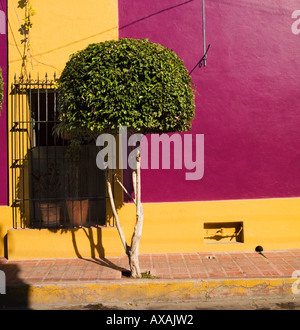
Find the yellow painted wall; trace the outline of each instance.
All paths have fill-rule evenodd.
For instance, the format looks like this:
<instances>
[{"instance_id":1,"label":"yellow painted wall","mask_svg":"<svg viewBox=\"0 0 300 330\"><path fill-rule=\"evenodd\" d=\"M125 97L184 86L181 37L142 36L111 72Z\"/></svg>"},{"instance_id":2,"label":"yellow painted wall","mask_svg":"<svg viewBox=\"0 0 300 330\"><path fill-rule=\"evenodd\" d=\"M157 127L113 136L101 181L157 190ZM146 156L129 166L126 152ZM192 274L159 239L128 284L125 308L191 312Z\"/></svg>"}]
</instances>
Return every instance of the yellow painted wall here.
<instances>
[{"instance_id":1,"label":"yellow painted wall","mask_svg":"<svg viewBox=\"0 0 300 330\"><path fill-rule=\"evenodd\" d=\"M49 0L45 1L37 0L30 0L30 3L37 13L31 18L33 25L29 35L30 53L28 56L27 67L28 72L32 72L33 78L38 72L41 78L47 71L50 76L55 72L59 75L70 55L75 52L86 47L88 44L118 38L118 15L117 0ZM11 79L16 72L17 76L21 71L22 60L21 55L23 51L24 44L21 43L22 37L19 32L20 26L19 22L23 25L24 13L24 9L18 8L18 0L13 0L14 7L10 0L8 3L9 36L9 71Z\"/></svg>"},{"instance_id":2,"label":"yellow painted wall","mask_svg":"<svg viewBox=\"0 0 300 330\"><path fill-rule=\"evenodd\" d=\"M300 198L295 199L273 199L251 200L206 202L174 203L148 203L144 204L145 215L143 232L140 247L140 253L183 253L207 251L254 251L256 246L261 245L265 250L300 249ZM11 230L8 234L8 249L9 259L46 258L69 258L78 256L77 251L79 251L81 257L89 257L98 256L98 252L93 247L97 241L101 241L104 249L104 256L109 257L120 256L124 254L116 228L103 228L101 236L97 236L97 228L89 230L85 229L75 230L72 235L72 230L52 232L48 230ZM244 243L222 243L206 244L203 239L205 234L203 227L204 222L227 222L242 221L244 226ZM119 211L120 221L128 244L129 245L135 222L135 205L127 204ZM87 237L93 237L92 241Z\"/></svg>"},{"instance_id":3,"label":"yellow painted wall","mask_svg":"<svg viewBox=\"0 0 300 330\"><path fill-rule=\"evenodd\" d=\"M271 250L300 248L300 198L293 199L269 199L202 202L178 203L154 203L144 204L145 219L140 248L140 253L176 253L207 251L253 251L257 245L263 246L264 250ZM244 226L244 243L225 243L221 240L217 243L210 244L204 243L205 232L202 225L206 222L236 222L242 221ZM129 214L132 222L134 214L134 205L128 205L120 211L120 221L129 225L123 226L128 240L134 224L129 224Z\"/></svg>"},{"instance_id":4,"label":"yellow painted wall","mask_svg":"<svg viewBox=\"0 0 300 330\"><path fill-rule=\"evenodd\" d=\"M114 39L118 39L118 13L117 0L49 0L45 1L37 0L30 0L30 4L37 13L31 17L32 25L29 36L29 50L25 49L27 55L26 70L22 69L24 50L23 37L20 32L20 25L24 24L25 10L19 7L20 0L13 0L8 2L8 23L9 62L8 101L8 128L12 128L12 120L11 115L13 98L10 94L10 90L15 74L17 78L23 73L27 79L29 72L35 80L38 75L42 79L47 71L49 79L53 79L54 72L59 76L71 54L86 47L91 43ZM4 208L0 207L0 257L4 255L7 230L13 226L12 215L12 209L8 207ZM12 192L17 190L16 184L19 178L13 178L11 170L9 176L10 198L9 204L12 205ZM13 143L18 153L21 148L26 149L27 141L23 134L24 142L19 143L19 137ZM9 132L9 168L12 163L12 136ZM44 244L52 244L46 240ZM26 156L27 150L22 151Z\"/></svg>"},{"instance_id":5,"label":"yellow painted wall","mask_svg":"<svg viewBox=\"0 0 300 330\"><path fill-rule=\"evenodd\" d=\"M7 257L6 244L5 245L7 238L7 232L12 226L13 225L12 212L11 208L8 206L0 206L0 258L3 257Z\"/></svg>"},{"instance_id":6,"label":"yellow painted wall","mask_svg":"<svg viewBox=\"0 0 300 330\"><path fill-rule=\"evenodd\" d=\"M31 17L32 25L28 38L28 44L23 42L24 38L20 32L20 27L24 22L25 12L25 8L19 8L19 0L13 0L8 2L8 15L9 27L8 32L9 54L9 75L8 88L9 92L8 105L8 124L9 130L12 126L11 112L14 106L14 97L10 94L10 89L16 75L17 79L23 74L25 80L30 73L33 79L43 79L47 72L49 79L53 79L54 73L59 77L70 55L79 50L86 48L90 43L94 43L111 39L118 39L118 4L117 0L99 0L95 1L91 0L82 1L78 0L52 0L46 1L34 0L30 0L30 4L34 9L36 13ZM14 146L18 152L21 148L26 148L26 138L23 134L20 140L17 136ZM9 167L12 162L12 135L9 133ZM14 190L18 189L14 185L16 180L12 176L10 171L9 182L9 186ZM25 68L22 69L23 59L24 54L26 54ZM10 193L10 205L12 202L12 193ZM22 103L22 107L26 108L26 104ZM23 150L22 153L27 154L27 150ZM25 139L25 143L21 142Z\"/></svg>"},{"instance_id":7,"label":"yellow painted wall","mask_svg":"<svg viewBox=\"0 0 300 330\"><path fill-rule=\"evenodd\" d=\"M8 243L8 256L10 260L60 258L82 258L115 257L123 254L122 247L116 228L110 228L85 228L64 230L32 229L12 229L8 231L7 239Z\"/></svg>"}]
</instances>

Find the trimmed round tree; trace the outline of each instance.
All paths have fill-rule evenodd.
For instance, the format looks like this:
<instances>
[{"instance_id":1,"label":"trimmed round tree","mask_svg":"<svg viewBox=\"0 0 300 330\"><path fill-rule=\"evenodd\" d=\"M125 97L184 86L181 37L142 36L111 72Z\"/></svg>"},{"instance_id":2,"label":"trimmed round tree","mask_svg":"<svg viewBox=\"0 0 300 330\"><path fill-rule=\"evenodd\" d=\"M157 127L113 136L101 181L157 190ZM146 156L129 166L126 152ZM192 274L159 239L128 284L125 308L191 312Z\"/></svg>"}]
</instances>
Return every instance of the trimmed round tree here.
<instances>
[{"instance_id":1,"label":"trimmed round tree","mask_svg":"<svg viewBox=\"0 0 300 330\"><path fill-rule=\"evenodd\" d=\"M67 63L62 73L59 84L59 115L60 123L57 128L57 133L90 136L95 139L102 133L118 134L119 127L126 126L129 134L141 133L142 134L180 132L190 130L195 111L194 91L191 86L191 79L183 62L173 51L159 44L152 43L147 40L139 40L126 38L89 45L86 49L73 54ZM109 174L106 175L107 186L113 212L116 219L116 226L118 230L125 250L128 256L132 277L141 277L138 259L138 251L143 225L143 208L141 202L140 157L140 148L137 148L136 159L136 167L133 171L133 185L135 193L136 215L136 222L130 246L126 243L114 204Z\"/></svg>"}]
</instances>

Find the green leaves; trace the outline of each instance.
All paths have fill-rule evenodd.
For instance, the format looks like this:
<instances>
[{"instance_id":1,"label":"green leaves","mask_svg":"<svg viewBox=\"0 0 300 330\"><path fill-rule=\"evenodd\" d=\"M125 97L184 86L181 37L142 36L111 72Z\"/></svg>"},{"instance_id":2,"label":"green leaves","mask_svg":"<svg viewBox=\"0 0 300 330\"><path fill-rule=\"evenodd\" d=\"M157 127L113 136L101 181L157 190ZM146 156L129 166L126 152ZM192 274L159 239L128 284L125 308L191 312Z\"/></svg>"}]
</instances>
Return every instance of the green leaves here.
<instances>
[{"instance_id":1,"label":"green leaves","mask_svg":"<svg viewBox=\"0 0 300 330\"><path fill-rule=\"evenodd\" d=\"M60 120L65 124L61 127L72 129L101 133L115 131L120 126L127 126L129 132L154 133L180 132L190 129L195 109L194 92L191 86L191 79L181 59L172 51L158 44L151 43L147 40L119 39L90 45L84 50L72 55L66 65L61 77L59 87L59 104Z\"/></svg>"}]
</instances>

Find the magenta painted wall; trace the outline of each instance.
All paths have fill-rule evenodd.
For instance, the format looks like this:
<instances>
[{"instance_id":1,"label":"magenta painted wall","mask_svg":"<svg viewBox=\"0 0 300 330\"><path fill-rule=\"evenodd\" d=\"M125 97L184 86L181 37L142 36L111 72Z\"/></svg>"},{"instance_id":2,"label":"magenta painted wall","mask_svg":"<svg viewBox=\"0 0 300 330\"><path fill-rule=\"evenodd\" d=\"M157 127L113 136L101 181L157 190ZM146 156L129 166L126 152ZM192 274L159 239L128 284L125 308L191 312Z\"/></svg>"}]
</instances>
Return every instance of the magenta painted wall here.
<instances>
[{"instance_id":1,"label":"magenta painted wall","mask_svg":"<svg viewBox=\"0 0 300 330\"><path fill-rule=\"evenodd\" d=\"M206 0L206 16L207 42L212 45L208 55L207 67L195 70L192 74L192 80L197 86L198 94L196 100L196 118L193 123L192 132L205 135L205 174L201 181L186 181L184 171L174 170L142 170L143 202L222 200L285 197L300 197L300 35L292 34L292 12L300 8L298 0ZM171 48L184 60L186 66L190 71L202 56L202 0L119 0L120 37L145 38Z\"/></svg>"},{"instance_id":2,"label":"magenta painted wall","mask_svg":"<svg viewBox=\"0 0 300 330\"><path fill-rule=\"evenodd\" d=\"M2 111L0 115L0 205L7 205L8 201L7 170L7 121L6 104L7 82L7 26L4 31L0 29L1 32L5 32L5 34L0 34L0 66L2 70L4 81L4 93L5 91L3 106ZM0 11L5 12L5 19L7 16L7 0L0 0ZM4 17L2 13L1 18ZM1 20L0 24L3 22Z\"/></svg>"}]
</instances>

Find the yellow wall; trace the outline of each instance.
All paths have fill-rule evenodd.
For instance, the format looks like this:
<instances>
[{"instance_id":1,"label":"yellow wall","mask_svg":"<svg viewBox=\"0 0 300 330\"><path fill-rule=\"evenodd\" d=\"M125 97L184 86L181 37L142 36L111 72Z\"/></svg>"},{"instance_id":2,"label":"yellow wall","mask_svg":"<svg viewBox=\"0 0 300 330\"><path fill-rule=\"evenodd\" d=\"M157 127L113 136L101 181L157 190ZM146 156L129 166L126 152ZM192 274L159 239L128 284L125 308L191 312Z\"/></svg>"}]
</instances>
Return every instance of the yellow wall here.
<instances>
[{"instance_id":1,"label":"yellow wall","mask_svg":"<svg viewBox=\"0 0 300 330\"><path fill-rule=\"evenodd\" d=\"M32 72L33 79L38 72L41 78L46 72L51 76L55 72L59 75L70 55L75 52L86 47L88 44L101 41L118 38L118 15L117 0L49 0L45 1L37 0L30 0L30 3L37 13L31 18L33 25L29 37L29 42L31 51L28 57L27 66L28 72ZM21 43L22 37L19 31L20 27L19 22L23 24L24 14L24 9L18 8L18 0L13 0L14 7L10 0L8 3L8 19L10 24L9 33L9 67L10 77L21 72L22 59L20 53L22 54L24 45Z\"/></svg>"},{"instance_id":2,"label":"yellow wall","mask_svg":"<svg viewBox=\"0 0 300 330\"><path fill-rule=\"evenodd\" d=\"M82 258L115 257L123 254L122 245L115 228L86 228L63 230L51 230L45 229L41 230L35 229L12 229L8 231L7 239L8 243L8 256L10 260L59 258Z\"/></svg>"},{"instance_id":3,"label":"yellow wall","mask_svg":"<svg viewBox=\"0 0 300 330\"><path fill-rule=\"evenodd\" d=\"M253 251L259 244L266 250L300 248L300 198L293 199L271 199L201 202L179 203L166 203L144 204L145 219L140 248L140 253L157 253L176 252L181 253L188 252L211 251ZM203 228L204 222L236 222L242 221L244 225L244 243L223 243L223 239L218 243L208 244L204 243L205 232ZM128 224L124 229L128 239L132 229L132 222L129 226L129 218L134 219L134 205L128 205L121 210L120 215L121 222Z\"/></svg>"},{"instance_id":4,"label":"yellow wall","mask_svg":"<svg viewBox=\"0 0 300 330\"><path fill-rule=\"evenodd\" d=\"M20 25L24 24L25 8L19 8L20 1L16 0L8 1L8 39L9 47L8 116L8 124L9 130L12 126L12 120L11 115L13 98L10 94L10 89L14 79L14 74L18 78L21 74L25 74L25 80L30 72L32 78L36 79L38 75L42 79L47 71L49 79L53 79L54 71L58 78L64 66L70 55L78 50L83 49L91 43L118 38L118 15L117 0L87 0L83 1L77 0L50 0L46 1L36 0L29 0L30 4L34 9L36 13L31 19L33 25L29 35L29 52L27 44L25 51L22 41L23 37L20 32ZM5 244L7 230L13 226L12 215L12 209L8 207L0 207L0 257L3 257L6 249ZM12 194L17 188L14 184L18 182L18 178L13 178L10 170L9 182L10 192L10 199L9 204L12 204ZM11 134L9 134L9 167L12 163L12 145ZM18 137L14 142L14 147L18 151L22 148L26 148L27 142L18 144ZM27 53L26 70L22 69L23 55ZM26 149L22 153L27 154Z\"/></svg>"},{"instance_id":5,"label":"yellow wall","mask_svg":"<svg viewBox=\"0 0 300 330\"><path fill-rule=\"evenodd\" d=\"M260 245L266 250L295 249L300 247L300 198L296 199L273 199L251 200L206 202L174 203L148 203L144 204L145 215L143 232L140 247L140 253L183 253L207 251L254 251L256 246ZM11 230L8 234L8 253L10 259L43 258L52 258L57 257L66 258L77 257L79 252L81 257L88 257L99 256L99 250L94 249L95 242L102 242L104 256L109 257L120 256L124 254L116 228L103 228L100 237L96 227L92 229L80 229L72 231L59 231L55 232L47 230ZM203 227L204 222L227 222L242 221L244 226L244 243L237 243L223 242L211 244L204 243L204 237L205 233ZM119 212L120 220L128 245L130 242L135 220L135 205L127 204Z\"/></svg>"},{"instance_id":6,"label":"yellow wall","mask_svg":"<svg viewBox=\"0 0 300 330\"><path fill-rule=\"evenodd\" d=\"M8 206L0 206L0 258L3 257L7 257L6 244L7 238L7 234L8 230L13 226L12 212L11 208Z\"/></svg>"}]
</instances>

